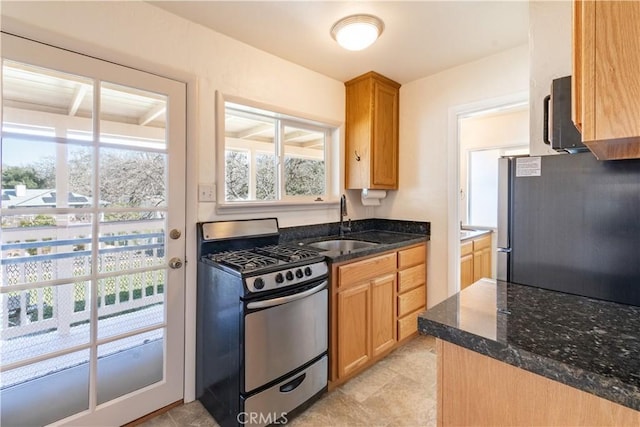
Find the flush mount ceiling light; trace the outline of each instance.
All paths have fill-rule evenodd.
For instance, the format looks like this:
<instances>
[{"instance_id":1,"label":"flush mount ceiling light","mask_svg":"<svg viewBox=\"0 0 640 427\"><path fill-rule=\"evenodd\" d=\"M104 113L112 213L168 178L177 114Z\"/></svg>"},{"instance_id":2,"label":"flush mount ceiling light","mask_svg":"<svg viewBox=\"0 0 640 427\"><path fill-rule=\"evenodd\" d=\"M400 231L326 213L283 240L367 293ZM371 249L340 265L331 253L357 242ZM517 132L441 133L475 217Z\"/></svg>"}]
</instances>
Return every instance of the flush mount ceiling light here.
<instances>
[{"instance_id":1,"label":"flush mount ceiling light","mask_svg":"<svg viewBox=\"0 0 640 427\"><path fill-rule=\"evenodd\" d=\"M359 14L361 15L352 15L344 18L335 23L331 29L331 35L337 41L339 45L348 50L355 51L362 50L374 43L383 31L384 25L382 21L375 16L371 15Z\"/></svg>"}]
</instances>

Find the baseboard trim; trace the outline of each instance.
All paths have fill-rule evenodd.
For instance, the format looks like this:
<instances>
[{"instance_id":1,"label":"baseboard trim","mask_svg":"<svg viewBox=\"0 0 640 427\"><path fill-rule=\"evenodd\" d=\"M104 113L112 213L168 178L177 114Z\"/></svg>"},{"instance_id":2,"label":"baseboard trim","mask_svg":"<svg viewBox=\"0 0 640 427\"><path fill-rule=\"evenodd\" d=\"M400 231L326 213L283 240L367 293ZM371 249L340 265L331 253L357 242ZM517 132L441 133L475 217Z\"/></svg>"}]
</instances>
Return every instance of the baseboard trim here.
<instances>
[{"instance_id":1,"label":"baseboard trim","mask_svg":"<svg viewBox=\"0 0 640 427\"><path fill-rule=\"evenodd\" d=\"M179 400L148 414L130 422L124 425L123 427L132 427L137 426L170 410L183 404L183 399Z\"/></svg>"}]
</instances>

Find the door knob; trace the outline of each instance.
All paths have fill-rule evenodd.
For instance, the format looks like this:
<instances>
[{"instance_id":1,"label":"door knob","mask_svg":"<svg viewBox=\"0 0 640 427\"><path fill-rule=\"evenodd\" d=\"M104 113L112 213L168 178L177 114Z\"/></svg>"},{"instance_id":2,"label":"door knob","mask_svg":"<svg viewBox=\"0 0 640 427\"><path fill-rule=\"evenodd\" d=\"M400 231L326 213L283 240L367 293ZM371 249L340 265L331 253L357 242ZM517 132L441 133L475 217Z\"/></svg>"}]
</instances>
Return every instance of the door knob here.
<instances>
[{"instance_id":1,"label":"door knob","mask_svg":"<svg viewBox=\"0 0 640 427\"><path fill-rule=\"evenodd\" d=\"M174 240L179 239L181 236L181 232L177 229L172 229L169 234L170 238Z\"/></svg>"},{"instance_id":2,"label":"door knob","mask_svg":"<svg viewBox=\"0 0 640 427\"><path fill-rule=\"evenodd\" d=\"M174 269L178 269L182 267L183 263L181 259L177 257L175 257L170 259L169 264L170 268Z\"/></svg>"}]
</instances>

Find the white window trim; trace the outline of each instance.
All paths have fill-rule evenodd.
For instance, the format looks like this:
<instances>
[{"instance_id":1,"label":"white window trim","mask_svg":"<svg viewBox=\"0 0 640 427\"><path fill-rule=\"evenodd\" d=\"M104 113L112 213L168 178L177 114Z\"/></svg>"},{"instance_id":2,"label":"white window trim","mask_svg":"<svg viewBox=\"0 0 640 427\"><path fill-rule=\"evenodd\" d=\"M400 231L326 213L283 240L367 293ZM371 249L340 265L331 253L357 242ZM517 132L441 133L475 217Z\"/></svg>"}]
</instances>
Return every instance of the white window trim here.
<instances>
[{"instance_id":1,"label":"white window trim","mask_svg":"<svg viewBox=\"0 0 640 427\"><path fill-rule=\"evenodd\" d=\"M226 95L217 90L216 95L216 183L216 213L225 214L246 213L248 209L257 212L272 212L298 210L333 209L340 202L336 184L339 176L339 171L334 165L334 151L340 146L338 130L342 124L331 120L312 116L270 105L230 95ZM225 108L226 101L301 119L314 126L328 126L332 128L326 137L325 148L326 195L320 199L308 196L286 197L280 200L270 201L235 201L231 202L225 200ZM283 117L280 123L291 123Z\"/></svg>"}]
</instances>

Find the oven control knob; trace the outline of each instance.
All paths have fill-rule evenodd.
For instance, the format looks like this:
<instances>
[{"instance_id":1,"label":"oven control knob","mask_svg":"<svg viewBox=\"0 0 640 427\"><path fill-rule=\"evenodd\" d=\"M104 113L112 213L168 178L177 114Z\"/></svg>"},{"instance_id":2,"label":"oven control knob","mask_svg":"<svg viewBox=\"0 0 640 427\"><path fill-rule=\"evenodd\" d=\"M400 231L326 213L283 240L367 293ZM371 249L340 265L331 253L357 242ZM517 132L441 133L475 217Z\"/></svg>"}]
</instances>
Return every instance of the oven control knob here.
<instances>
[{"instance_id":1,"label":"oven control knob","mask_svg":"<svg viewBox=\"0 0 640 427\"><path fill-rule=\"evenodd\" d=\"M282 273L277 273L277 276L276 274L275 279L276 283L280 284L284 282L284 277Z\"/></svg>"},{"instance_id":2,"label":"oven control knob","mask_svg":"<svg viewBox=\"0 0 640 427\"><path fill-rule=\"evenodd\" d=\"M294 279L294 276L292 272L291 271L287 271L286 274L286 279L289 280L289 281Z\"/></svg>"},{"instance_id":3,"label":"oven control knob","mask_svg":"<svg viewBox=\"0 0 640 427\"><path fill-rule=\"evenodd\" d=\"M259 277L260 278L256 278L254 282L254 287L259 290L264 288L265 284L263 279Z\"/></svg>"},{"instance_id":4,"label":"oven control knob","mask_svg":"<svg viewBox=\"0 0 640 427\"><path fill-rule=\"evenodd\" d=\"M304 275L302 270L300 269L299 268L296 272L296 277L298 278L302 278L303 276Z\"/></svg>"},{"instance_id":5,"label":"oven control knob","mask_svg":"<svg viewBox=\"0 0 640 427\"><path fill-rule=\"evenodd\" d=\"M310 276L312 275L312 271L311 267L306 267L304 271L304 272L306 276Z\"/></svg>"}]
</instances>

